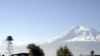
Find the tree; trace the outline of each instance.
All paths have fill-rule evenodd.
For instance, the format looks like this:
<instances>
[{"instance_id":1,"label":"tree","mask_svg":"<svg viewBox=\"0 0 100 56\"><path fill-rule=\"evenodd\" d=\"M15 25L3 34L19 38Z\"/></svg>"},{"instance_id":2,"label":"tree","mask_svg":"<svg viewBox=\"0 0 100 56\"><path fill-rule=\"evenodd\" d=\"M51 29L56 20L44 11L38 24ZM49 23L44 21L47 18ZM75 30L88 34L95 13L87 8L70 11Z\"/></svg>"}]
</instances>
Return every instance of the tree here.
<instances>
[{"instance_id":1,"label":"tree","mask_svg":"<svg viewBox=\"0 0 100 56\"><path fill-rule=\"evenodd\" d=\"M26 47L29 49L29 56L44 56L44 53L42 49L38 46L34 44L30 44Z\"/></svg>"},{"instance_id":2,"label":"tree","mask_svg":"<svg viewBox=\"0 0 100 56\"><path fill-rule=\"evenodd\" d=\"M65 46L61 46L61 47L57 49L57 54L56 52L57 56L73 56L71 52L66 45Z\"/></svg>"}]
</instances>

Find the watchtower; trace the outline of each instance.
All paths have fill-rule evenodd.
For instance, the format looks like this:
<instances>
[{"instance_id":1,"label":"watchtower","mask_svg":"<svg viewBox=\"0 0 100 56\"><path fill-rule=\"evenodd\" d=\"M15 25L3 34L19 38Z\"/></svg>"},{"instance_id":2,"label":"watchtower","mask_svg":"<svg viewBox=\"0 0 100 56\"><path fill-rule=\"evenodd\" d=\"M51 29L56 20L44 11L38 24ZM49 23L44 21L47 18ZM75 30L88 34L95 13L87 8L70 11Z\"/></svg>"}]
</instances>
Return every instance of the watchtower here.
<instances>
[{"instance_id":1,"label":"watchtower","mask_svg":"<svg viewBox=\"0 0 100 56\"><path fill-rule=\"evenodd\" d=\"M13 42L12 44L13 39L12 36L8 36L6 40L8 43L7 50L8 56L11 56L13 52Z\"/></svg>"}]
</instances>

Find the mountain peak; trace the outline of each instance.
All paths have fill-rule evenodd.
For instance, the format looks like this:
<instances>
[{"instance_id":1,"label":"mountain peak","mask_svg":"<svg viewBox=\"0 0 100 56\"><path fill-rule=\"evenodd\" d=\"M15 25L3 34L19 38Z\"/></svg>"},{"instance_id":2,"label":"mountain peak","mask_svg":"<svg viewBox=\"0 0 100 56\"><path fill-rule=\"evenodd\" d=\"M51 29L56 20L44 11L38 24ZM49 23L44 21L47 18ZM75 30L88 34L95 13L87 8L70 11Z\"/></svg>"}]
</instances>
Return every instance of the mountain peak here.
<instances>
[{"instance_id":1,"label":"mountain peak","mask_svg":"<svg viewBox=\"0 0 100 56\"><path fill-rule=\"evenodd\" d=\"M82 26L76 26L75 27L74 26L70 32L68 32L70 33L65 36L68 37L66 36L70 37L69 36L71 37L67 40L70 41L100 41L100 33L97 31L91 28L89 28Z\"/></svg>"},{"instance_id":2,"label":"mountain peak","mask_svg":"<svg viewBox=\"0 0 100 56\"><path fill-rule=\"evenodd\" d=\"M72 30L77 31L90 31L90 29L83 26L76 26L72 28Z\"/></svg>"}]
</instances>

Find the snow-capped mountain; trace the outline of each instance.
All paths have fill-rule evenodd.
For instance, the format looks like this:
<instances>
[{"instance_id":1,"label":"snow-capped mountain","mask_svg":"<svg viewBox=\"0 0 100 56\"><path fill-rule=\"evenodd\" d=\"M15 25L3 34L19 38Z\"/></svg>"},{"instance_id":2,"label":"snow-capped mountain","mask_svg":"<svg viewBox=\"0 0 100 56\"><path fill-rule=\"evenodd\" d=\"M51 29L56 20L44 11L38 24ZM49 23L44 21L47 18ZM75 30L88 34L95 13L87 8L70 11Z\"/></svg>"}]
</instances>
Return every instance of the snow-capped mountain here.
<instances>
[{"instance_id":1,"label":"snow-capped mountain","mask_svg":"<svg viewBox=\"0 0 100 56\"><path fill-rule=\"evenodd\" d=\"M57 48L61 47L59 46L67 45L75 56L77 56L81 54L91 54L89 53L92 49L93 50L97 53L96 54L100 53L100 47L99 49L100 45L99 42L100 44L100 33L97 31L91 28L89 28L81 26L77 26L73 27L68 33L61 34L63 35L55 36L57 37L52 40L42 45L40 45L44 50L46 54L46 56L56 56L56 52Z\"/></svg>"},{"instance_id":2,"label":"snow-capped mountain","mask_svg":"<svg viewBox=\"0 0 100 56\"><path fill-rule=\"evenodd\" d=\"M70 35L71 34L75 35L70 37L75 37L66 41L100 41L100 33L97 31L93 29L90 29L82 26L78 26L74 28L73 28L69 34ZM68 35L68 34L67 33L67 35ZM66 37L67 37L67 36L66 35Z\"/></svg>"},{"instance_id":3,"label":"snow-capped mountain","mask_svg":"<svg viewBox=\"0 0 100 56\"><path fill-rule=\"evenodd\" d=\"M68 33L64 34L61 35L50 41L48 42L67 42L80 41L100 41L100 33L97 31L91 28L87 28L82 26L76 26L72 28Z\"/></svg>"}]
</instances>

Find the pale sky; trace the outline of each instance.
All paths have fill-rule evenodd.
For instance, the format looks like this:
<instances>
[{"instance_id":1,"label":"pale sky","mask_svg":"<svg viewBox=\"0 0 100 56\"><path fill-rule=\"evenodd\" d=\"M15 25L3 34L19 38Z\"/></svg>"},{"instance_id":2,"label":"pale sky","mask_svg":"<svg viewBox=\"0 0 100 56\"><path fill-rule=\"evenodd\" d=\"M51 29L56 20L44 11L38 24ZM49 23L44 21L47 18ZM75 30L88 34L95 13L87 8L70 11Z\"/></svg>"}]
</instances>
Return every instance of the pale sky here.
<instances>
[{"instance_id":1,"label":"pale sky","mask_svg":"<svg viewBox=\"0 0 100 56\"><path fill-rule=\"evenodd\" d=\"M100 0L0 0L0 43L5 40L8 35L9 35L13 36L14 40L14 44L18 45L22 45L30 43L42 43L54 37L67 31L69 31L69 29L75 25L80 25L96 29L98 31L100 31Z\"/></svg>"}]
</instances>

